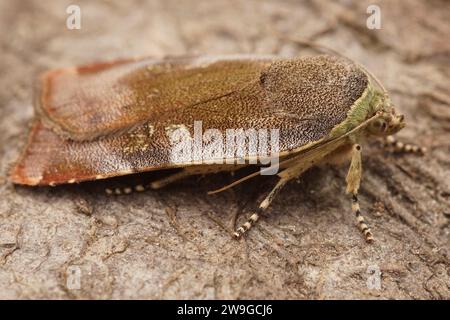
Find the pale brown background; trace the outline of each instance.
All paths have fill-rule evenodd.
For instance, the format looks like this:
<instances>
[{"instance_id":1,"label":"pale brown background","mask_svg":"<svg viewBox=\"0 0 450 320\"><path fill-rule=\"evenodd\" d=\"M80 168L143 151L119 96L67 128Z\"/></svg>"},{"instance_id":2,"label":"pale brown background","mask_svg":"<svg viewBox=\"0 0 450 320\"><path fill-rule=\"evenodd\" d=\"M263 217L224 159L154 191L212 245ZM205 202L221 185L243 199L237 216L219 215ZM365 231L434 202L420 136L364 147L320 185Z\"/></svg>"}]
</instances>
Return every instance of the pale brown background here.
<instances>
[{"instance_id":1,"label":"pale brown background","mask_svg":"<svg viewBox=\"0 0 450 320\"><path fill-rule=\"evenodd\" d=\"M449 287L450 115L450 82L449 1L379 1L382 13L382 30L369 30L365 27L367 2L361 1L127 1L7 1L0 1L0 117L0 298L274 298L278 299L333 298L431 299L450 298ZM356 227L344 189L346 168L317 168L308 172L300 182L289 184L270 209L266 218L241 242L233 241L221 225L229 228L234 213L252 209L273 180L262 177L219 195L207 196L206 191L233 180L228 174L192 178L161 191L114 198L102 194L105 183L90 183L77 186L33 189L13 186L6 181L8 167L16 158L25 141L29 121L33 116L32 101L33 81L38 73L50 68L137 55L161 56L200 53L218 54L237 53L303 53L299 47L274 37L272 31L328 45L365 65L383 81L399 109L406 114L409 126L400 133L401 138L426 145L431 151L424 157L396 156L383 151L377 142L364 147L364 173L361 195L362 205L377 240L374 245L365 245ZM65 28L66 6L72 3L81 5L83 29L70 31ZM66 285L66 268L77 265L82 273L80 290L69 290ZM382 271L381 290L367 289L367 267L378 266Z\"/></svg>"}]
</instances>

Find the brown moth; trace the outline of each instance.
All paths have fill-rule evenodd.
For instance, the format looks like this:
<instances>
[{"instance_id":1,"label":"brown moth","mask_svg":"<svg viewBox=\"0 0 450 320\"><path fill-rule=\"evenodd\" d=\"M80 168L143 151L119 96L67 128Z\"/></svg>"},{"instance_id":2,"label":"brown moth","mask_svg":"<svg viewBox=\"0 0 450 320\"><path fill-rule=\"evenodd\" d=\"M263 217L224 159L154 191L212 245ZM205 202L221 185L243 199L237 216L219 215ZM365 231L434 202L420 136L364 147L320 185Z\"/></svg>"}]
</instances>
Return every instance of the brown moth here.
<instances>
[{"instance_id":1,"label":"brown moth","mask_svg":"<svg viewBox=\"0 0 450 320\"><path fill-rule=\"evenodd\" d=\"M360 212L357 196L361 177L361 143L370 135L386 136L395 133L405 126L403 116L397 114L386 91L376 79L362 67L350 61L327 55L289 59L271 56L238 55L226 57L184 57L159 60L149 59L124 60L49 71L39 78L35 100L36 115L27 146L9 175L12 183L35 186L54 185L100 179L140 172L173 168L184 168L180 172L149 184L153 188L159 188L187 175L236 169L268 156L262 153L246 154L242 157L223 151L220 164L214 159L189 159L175 162L171 156L173 145L171 134L179 128L194 136L194 123L201 120L203 131L211 127L224 135L229 128L255 129L276 129L279 133L279 148L276 156L280 158L277 184L244 225L236 230L235 236L239 237L257 221L261 212L267 208L278 191L290 180L297 177L312 166L344 157L352 159L347 179L347 192L353 196L352 208L367 241L372 241L373 237ZM267 170L261 170L217 191L221 191ZM128 188L114 193L129 193L132 189ZM145 188L139 185L136 190L140 191Z\"/></svg>"}]
</instances>

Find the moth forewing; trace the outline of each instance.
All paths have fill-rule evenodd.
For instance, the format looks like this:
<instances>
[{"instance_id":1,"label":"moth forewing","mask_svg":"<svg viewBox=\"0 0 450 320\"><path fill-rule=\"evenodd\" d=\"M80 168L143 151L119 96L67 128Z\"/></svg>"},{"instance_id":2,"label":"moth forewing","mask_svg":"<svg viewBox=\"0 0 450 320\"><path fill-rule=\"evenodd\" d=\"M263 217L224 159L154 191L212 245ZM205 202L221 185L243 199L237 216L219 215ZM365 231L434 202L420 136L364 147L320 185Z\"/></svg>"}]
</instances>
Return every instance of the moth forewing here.
<instances>
[{"instance_id":1,"label":"moth forewing","mask_svg":"<svg viewBox=\"0 0 450 320\"><path fill-rule=\"evenodd\" d=\"M265 158L260 150L255 155L227 153L227 144L223 142L223 165L198 153L190 152L195 156L180 160L173 156L173 130L183 130L191 141L202 141L204 132L210 130L225 136L228 130L241 130L245 131L278 130L278 150L270 156L280 157L278 176L280 180L259 207L259 211L266 209L274 197L289 180L299 175L345 144L356 144L364 133L363 128L384 105L383 94L373 87L367 74L357 64L331 56L324 55L315 57L287 58L260 56L209 57L125 60L50 71L42 77L36 97L36 119L30 134L27 146L11 172L10 178L13 183L29 185L54 185L100 179L141 172L174 168L182 168L181 172L152 183L151 187L158 188L192 174L232 170ZM224 190L259 174L269 173L269 166L217 191ZM258 211L239 229L238 236L247 230L259 217ZM358 179L348 178L352 181L349 188L354 191ZM202 122L201 133L195 132L197 122Z\"/></svg>"},{"instance_id":2,"label":"moth forewing","mask_svg":"<svg viewBox=\"0 0 450 320\"><path fill-rule=\"evenodd\" d=\"M331 130L329 136L297 150L297 152L292 152L292 156L280 163L280 168L284 169L278 174L280 178L272 190L261 203L258 208L242 226L238 228L234 234L234 238L239 238L251 228L259 219L262 212L266 210L275 197L287 182L299 176L307 170L322 161L325 157L346 144L353 144L350 168L346 179L347 185L347 192L352 193L352 210L357 218L358 226L360 230L364 235L367 242L373 242L373 236L360 211L358 199L358 191L360 184L362 171L361 162L361 146L355 142L362 140L367 133L366 128L383 115L378 110L381 106L376 95L367 94L373 90L370 86L364 91L366 94L357 100L350 110L346 119ZM256 175L252 174L211 193L221 192ZM367 96L372 97L367 100Z\"/></svg>"}]
</instances>

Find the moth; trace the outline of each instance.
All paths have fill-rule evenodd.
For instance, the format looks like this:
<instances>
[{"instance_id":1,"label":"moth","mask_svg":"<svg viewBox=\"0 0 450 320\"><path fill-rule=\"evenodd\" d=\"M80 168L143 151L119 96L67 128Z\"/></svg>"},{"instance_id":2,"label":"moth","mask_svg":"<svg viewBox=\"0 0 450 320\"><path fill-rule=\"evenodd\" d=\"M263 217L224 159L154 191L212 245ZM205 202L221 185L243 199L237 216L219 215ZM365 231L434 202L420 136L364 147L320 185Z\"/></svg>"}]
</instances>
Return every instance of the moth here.
<instances>
[{"instance_id":1,"label":"moth","mask_svg":"<svg viewBox=\"0 0 450 320\"><path fill-rule=\"evenodd\" d=\"M396 112L387 92L378 80L363 67L351 61L330 55L289 58L272 56L236 55L219 57L171 57L158 60L147 58L122 60L48 71L38 78L34 104L36 113L25 149L10 173L12 183L33 186L52 186L107 178L148 171L181 168L178 172L151 183L149 187L156 189L190 175L235 170L267 158L267 154L259 151L237 155L219 144L219 152L210 158L186 158L181 161L174 161L172 134L179 131L193 137L196 121L202 123L202 132L213 127L216 134L224 134L231 128L262 130L271 129L278 131L278 151L274 154L279 160L276 184L245 223L235 231L234 236L238 238L251 228L284 185L313 166L348 158L351 164L346 179L348 192L351 196L353 213L356 217L359 228L368 242L373 241L373 236L362 215L358 201L358 192L362 175L361 146L369 136L390 136L405 126L404 117ZM267 171L267 166L212 193L222 191ZM108 193L130 193L132 188L112 190ZM141 192L146 188L140 184L134 188Z\"/></svg>"}]
</instances>

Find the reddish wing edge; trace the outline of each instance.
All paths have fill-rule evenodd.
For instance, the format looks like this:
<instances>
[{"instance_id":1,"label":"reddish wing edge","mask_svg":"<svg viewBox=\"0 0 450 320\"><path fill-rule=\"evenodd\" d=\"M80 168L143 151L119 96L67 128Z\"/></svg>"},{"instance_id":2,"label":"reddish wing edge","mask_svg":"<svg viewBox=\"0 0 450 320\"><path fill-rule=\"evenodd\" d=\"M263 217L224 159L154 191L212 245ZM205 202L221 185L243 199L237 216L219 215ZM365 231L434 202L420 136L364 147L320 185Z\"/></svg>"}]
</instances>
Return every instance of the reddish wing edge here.
<instances>
[{"instance_id":1,"label":"reddish wing edge","mask_svg":"<svg viewBox=\"0 0 450 320\"><path fill-rule=\"evenodd\" d=\"M256 57L245 55L237 55L222 59L208 56L169 58L159 60L147 58L114 61L109 63L100 63L77 67L51 70L41 76L38 86L38 94L35 100L36 111L47 126L66 138L79 141L91 140L124 131L155 118L162 112L198 104L211 98L223 96L241 88L257 77L268 62L273 61L268 57ZM227 73L233 76L227 77Z\"/></svg>"},{"instance_id":2,"label":"reddish wing edge","mask_svg":"<svg viewBox=\"0 0 450 320\"><path fill-rule=\"evenodd\" d=\"M125 87L132 88L137 95L145 94L154 87L172 89L166 96L156 100L144 100L141 109L149 108L153 113L121 134L111 135L106 126L111 125L119 127L130 124L126 106L122 105L116 118L108 118L110 114L115 112L114 105L108 108L104 107L111 98L102 101L103 91L95 96L95 90L90 92L95 99L91 100L82 95L76 99L78 108L72 109L63 103L59 115L64 123L70 124L71 114L89 115L79 120L83 122L80 130L91 130L89 124L97 126L82 139L70 139L70 133L43 112L39 112L31 130L26 148L10 173L12 183L28 185L54 185L100 179L140 172L187 166L197 164L193 162L174 162L171 158L171 144L167 132L173 126L187 128L193 137L193 121L202 120L205 128L217 128L223 133L230 128L242 128L265 129L276 128L280 130L280 152L286 152L318 140L326 136L334 126L344 120L350 107L363 92L367 84L367 77L354 66L327 55L309 58L271 63L269 58L248 58L247 63L241 59L215 60L202 59L194 60L192 68L181 74L177 71L168 77L164 73L171 73L173 64L166 69L160 64L156 73L153 62L149 70L143 64L143 74L136 75L136 66L132 67L131 74L121 73L119 80L126 80ZM74 97L70 91L77 86L64 81L51 87L55 92L48 92L44 77L42 92L37 101L50 111L54 110L47 95L57 94L60 101L72 103ZM69 78L78 73L89 73L114 67L114 63L103 63L96 65L51 71L46 75L67 73ZM106 92L117 90L122 93L121 82L110 81ZM100 102L105 112L99 114L95 107ZM333 105L323 98L334 94ZM136 115L136 105L130 105L129 112ZM268 65L271 72L260 77ZM133 85L137 76L137 86L130 87L130 74ZM127 61L121 60L117 64L125 66ZM284 96L285 92L290 92L289 100ZM105 128L106 135L97 136ZM81 83L86 79L75 79ZM157 77L163 73L162 80ZM103 122L112 119L111 123Z\"/></svg>"},{"instance_id":3,"label":"reddish wing edge","mask_svg":"<svg viewBox=\"0 0 450 320\"><path fill-rule=\"evenodd\" d=\"M100 145L96 143L86 143L70 141L63 139L54 132L46 127L39 121L35 121L31 129L27 145L17 163L12 169L10 173L10 179L12 183L32 186L41 185L41 186L80 182L106 178L128 174L141 171L148 171L162 169L156 162L153 166L143 167L138 170L132 169L134 165L126 159L119 156L117 152L108 152L109 147L107 142ZM160 155L157 159L163 158L166 156Z\"/></svg>"}]
</instances>

